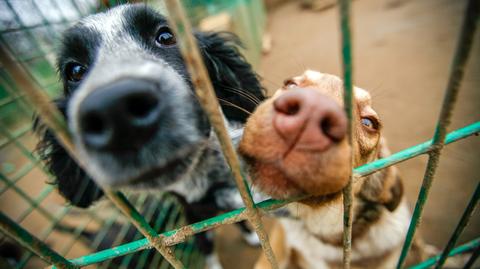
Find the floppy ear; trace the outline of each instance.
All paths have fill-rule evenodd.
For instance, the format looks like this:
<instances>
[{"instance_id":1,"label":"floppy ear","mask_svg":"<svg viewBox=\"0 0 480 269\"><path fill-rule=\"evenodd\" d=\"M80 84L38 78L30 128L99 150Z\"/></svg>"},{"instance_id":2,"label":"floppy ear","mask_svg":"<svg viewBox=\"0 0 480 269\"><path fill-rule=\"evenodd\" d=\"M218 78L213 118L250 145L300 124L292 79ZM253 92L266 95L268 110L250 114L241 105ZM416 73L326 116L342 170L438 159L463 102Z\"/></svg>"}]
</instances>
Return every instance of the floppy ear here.
<instances>
[{"instance_id":1,"label":"floppy ear","mask_svg":"<svg viewBox=\"0 0 480 269\"><path fill-rule=\"evenodd\" d=\"M396 168L397 167L391 166L369 176L365 181L360 192L361 197L369 201L379 203L385 206L390 211L394 211L400 203L403 197L403 184ZM378 157L380 159L390 155L385 139L381 138L379 142Z\"/></svg>"},{"instance_id":2,"label":"floppy ear","mask_svg":"<svg viewBox=\"0 0 480 269\"><path fill-rule=\"evenodd\" d=\"M95 201L103 196L103 192L89 176L81 169L60 144L56 138L52 133L44 124L40 122L39 117L35 116L33 128L35 132L41 136L40 141L37 146L37 151L41 159L45 164L47 169L55 178L54 184L56 184L60 194L72 204L79 207L84 208L88 207ZM54 102L65 116L66 101L63 99L59 99Z\"/></svg>"},{"instance_id":3,"label":"floppy ear","mask_svg":"<svg viewBox=\"0 0 480 269\"><path fill-rule=\"evenodd\" d=\"M216 93L219 98L222 109L226 117L230 120L234 120L244 123L250 114L265 97L264 90L260 84L258 75L253 71L252 67L245 59L238 49L241 45L239 39L233 34L225 32L217 33L203 33L201 32L196 34L203 57Z\"/></svg>"}]
</instances>

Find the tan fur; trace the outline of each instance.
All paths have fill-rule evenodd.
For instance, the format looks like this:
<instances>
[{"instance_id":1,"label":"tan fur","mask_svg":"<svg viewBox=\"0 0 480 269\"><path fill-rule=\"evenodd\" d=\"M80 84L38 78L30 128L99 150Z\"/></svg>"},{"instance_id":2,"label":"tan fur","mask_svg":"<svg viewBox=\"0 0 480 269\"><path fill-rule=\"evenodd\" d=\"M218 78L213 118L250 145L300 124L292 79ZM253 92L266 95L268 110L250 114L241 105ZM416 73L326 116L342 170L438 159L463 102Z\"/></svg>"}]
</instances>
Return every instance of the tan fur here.
<instances>
[{"instance_id":1,"label":"tan fur","mask_svg":"<svg viewBox=\"0 0 480 269\"><path fill-rule=\"evenodd\" d=\"M247 123L239 151L249 158L255 184L262 190L276 198L282 198L301 193L314 194L313 198L288 205L287 209L299 219L281 219L274 227L270 235L272 247L282 268L292 268L291 266L308 269L331 268L341 268L342 260L342 220L343 204L341 190L345 185L348 172L350 151L354 156L354 166L359 166L390 154L385 140L381 135L381 122L372 106L370 94L365 90L355 87L354 145L353 150L343 141L324 152L318 154L307 152L289 153L289 158L282 158L286 147L271 126L274 100L292 88L312 89L330 98L343 107L343 83L338 77L309 70L300 76L287 80L284 87L278 90L273 97L259 106ZM352 268L394 268L409 224L410 212L403 194L403 185L395 167L390 167L354 182L354 213L352 256ZM425 257L423 244L417 239L410 255L410 262L418 262ZM270 268L263 253L255 267L257 269ZM368 128L362 124L362 118L373 118L377 124L375 128Z\"/></svg>"},{"instance_id":2,"label":"tan fur","mask_svg":"<svg viewBox=\"0 0 480 269\"><path fill-rule=\"evenodd\" d=\"M275 223L270 232L270 242L272 249L275 254L278 263L280 267L284 267L288 266L290 259L290 249L286 248L285 236L285 232L280 224L281 223ZM265 255L261 255L254 268L256 269L269 268L270 264L267 259Z\"/></svg>"}]
</instances>

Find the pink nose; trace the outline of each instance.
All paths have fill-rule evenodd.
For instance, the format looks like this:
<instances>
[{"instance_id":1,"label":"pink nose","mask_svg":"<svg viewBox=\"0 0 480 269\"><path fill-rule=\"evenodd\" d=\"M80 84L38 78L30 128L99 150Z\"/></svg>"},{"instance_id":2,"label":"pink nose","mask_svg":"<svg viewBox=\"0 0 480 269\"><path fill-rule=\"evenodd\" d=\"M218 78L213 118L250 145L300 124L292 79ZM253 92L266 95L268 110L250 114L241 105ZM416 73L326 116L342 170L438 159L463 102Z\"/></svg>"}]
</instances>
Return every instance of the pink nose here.
<instances>
[{"instance_id":1,"label":"pink nose","mask_svg":"<svg viewBox=\"0 0 480 269\"><path fill-rule=\"evenodd\" d=\"M345 137L347 129L347 120L344 111L334 100L311 89L292 89L285 93L275 100L274 104L275 112L273 123L276 130L285 141L295 149L317 151L325 151L332 145L339 142Z\"/></svg>"}]
</instances>

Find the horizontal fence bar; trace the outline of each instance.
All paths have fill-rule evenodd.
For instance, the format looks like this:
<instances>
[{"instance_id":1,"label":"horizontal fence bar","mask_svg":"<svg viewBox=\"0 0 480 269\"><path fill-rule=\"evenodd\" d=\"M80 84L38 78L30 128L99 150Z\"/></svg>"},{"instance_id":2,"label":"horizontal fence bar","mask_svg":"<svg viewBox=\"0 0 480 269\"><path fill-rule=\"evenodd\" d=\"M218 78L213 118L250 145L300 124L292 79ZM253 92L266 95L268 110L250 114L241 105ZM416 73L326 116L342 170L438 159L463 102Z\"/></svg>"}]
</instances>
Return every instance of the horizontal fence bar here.
<instances>
[{"instance_id":1,"label":"horizontal fence bar","mask_svg":"<svg viewBox=\"0 0 480 269\"><path fill-rule=\"evenodd\" d=\"M456 227L454 232L448 242L444 249L438 262L435 267L435 269L440 269L443 265L447 258L447 256L450 252L455 246L458 239L464 229L467 225L474 210L480 198L480 183L478 183L473 195L468 204L459 222Z\"/></svg>"},{"instance_id":2,"label":"horizontal fence bar","mask_svg":"<svg viewBox=\"0 0 480 269\"><path fill-rule=\"evenodd\" d=\"M448 255L449 257L457 255L477 249L480 247L480 238L477 238L456 248L453 249ZM411 266L407 269L424 269L429 268L434 265L438 260L440 258L440 254L430 258L424 261L423 262L413 266Z\"/></svg>"},{"instance_id":3,"label":"horizontal fence bar","mask_svg":"<svg viewBox=\"0 0 480 269\"><path fill-rule=\"evenodd\" d=\"M187 237L205 231L212 229L225 224L232 224L246 219L245 208L240 208L214 217L170 231L164 232L160 235L164 237L166 245L171 246L185 241ZM432 149L432 140L428 141L406 149L391 155L385 158L377 160L354 169L354 174L360 176L365 176L390 166L427 153ZM80 266L85 266L128 254L151 247L147 239L141 239L132 242L77 258L70 260L73 264ZM480 121L456 130L448 134L444 144L450 144L473 135L478 135L480 132ZM289 203L303 199L308 197L304 196L285 200L270 199L256 204L256 207L265 213L269 211L277 209ZM180 229L183 232L179 233Z\"/></svg>"},{"instance_id":4,"label":"horizontal fence bar","mask_svg":"<svg viewBox=\"0 0 480 269\"><path fill-rule=\"evenodd\" d=\"M56 213L55 220L48 225L38 236L39 239L43 241L53 232L57 224L61 222L64 217L71 211L71 207L63 207L60 212ZM24 268L27 264L30 259L34 254L31 252L27 252L29 253L24 253L24 254L19 263L17 264L16 268Z\"/></svg>"},{"instance_id":5,"label":"horizontal fence bar","mask_svg":"<svg viewBox=\"0 0 480 269\"><path fill-rule=\"evenodd\" d=\"M416 230L420 223L424 206L427 200L430 188L434 179L444 142L454 106L460 89L460 85L464 75L466 66L471 50L478 21L478 16L480 12L480 1L476 0L469 0L467 4L465 14L453 59L447 86L445 91L444 98L433 137L433 149L429 154L429 158L413 213L409 227L396 268L401 269L405 261L415 235Z\"/></svg>"},{"instance_id":6,"label":"horizontal fence bar","mask_svg":"<svg viewBox=\"0 0 480 269\"><path fill-rule=\"evenodd\" d=\"M366 176L371 174L381 169L404 161L410 159L419 155L427 153L432 150L433 139L425 142L411 147L401 151L393 154L385 158L379 159L370 163L361 166L354 169L355 174L359 176ZM445 140L445 144L450 144L459 140L467 137L473 135L478 135L480 132L480 121L471 124L459 129L455 130L451 132L447 135Z\"/></svg>"},{"instance_id":7,"label":"horizontal fence bar","mask_svg":"<svg viewBox=\"0 0 480 269\"><path fill-rule=\"evenodd\" d=\"M54 231L56 227L63 219L69 212L72 208L71 206L65 206L61 208L60 212L56 214L54 218L44 230L38 236L39 239L43 241ZM22 257L22 259L17 268L23 268L32 256L30 252ZM90 220L94 220L101 224L101 222L99 218L92 212L89 213L90 216ZM78 194L81 195L87 190L86 186L88 185L84 184L78 189Z\"/></svg>"},{"instance_id":8,"label":"horizontal fence bar","mask_svg":"<svg viewBox=\"0 0 480 269\"><path fill-rule=\"evenodd\" d=\"M23 138L25 135L30 134L31 128L31 126L25 126L25 127L19 130L15 131L15 133L11 135L15 138L12 140L11 140L7 138L0 140L0 150L2 150L7 146L14 142L14 140L17 140Z\"/></svg>"},{"instance_id":9,"label":"horizontal fence bar","mask_svg":"<svg viewBox=\"0 0 480 269\"><path fill-rule=\"evenodd\" d=\"M10 96L1 100L0 103L0 109L2 109L4 107L17 101L23 97L23 95L20 95L16 96Z\"/></svg>"},{"instance_id":10,"label":"horizontal fence bar","mask_svg":"<svg viewBox=\"0 0 480 269\"><path fill-rule=\"evenodd\" d=\"M472 268L473 265L480 255L480 243L476 248L471 256L467 262L464 267L464 269L468 269Z\"/></svg>"},{"instance_id":11,"label":"horizontal fence bar","mask_svg":"<svg viewBox=\"0 0 480 269\"><path fill-rule=\"evenodd\" d=\"M5 186L0 190L0 196L11 188L17 183L25 176L31 171L33 170L40 161L38 161L38 163L34 163L30 162L24 164L21 168L17 170L15 174L11 176L9 176L9 181L5 182Z\"/></svg>"},{"instance_id":12,"label":"horizontal fence bar","mask_svg":"<svg viewBox=\"0 0 480 269\"><path fill-rule=\"evenodd\" d=\"M27 26L22 26L14 28L10 28L0 31L0 34L4 34L14 32L19 32L28 30L32 30L43 27L54 25L66 25L66 24L75 22L77 20L73 20L69 21L51 22L45 23L45 22L33 25Z\"/></svg>"},{"instance_id":13,"label":"horizontal fence bar","mask_svg":"<svg viewBox=\"0 0 480 269\"><path fill-rule=\"evenodd\" d=\"M241 169L240 161L238 157L225 125L224 117L221 112L219 102L215 94L209 75L202 58L190 24L187 18L184 10L179 0L164 0L169 15L168 18L171 25L180 41L179 45L181 53L185 62L199 102L206 114L213 128L221 146L223 154L231 170L243 202L247 209L246 213L249 220L258 236L266 257L273 269L279 268L271 247L259 213L252 198L247 182L248 175L244 173Z\"/></svg>"},{"instance_id":14,"label":"horizontal fence bar","mask_svg":"<svg viewBox=\"0 0 480 269\"><path fill-rule=\"evenodd\" d=\"M175 269L180 269L185 268L183 264L176 258L172 249L164 245L163 241L163 237L158 235L154 229L150 226L143 216L139 213L122 193L118 192L114 192L110 190L104 190L105 195L112 201L115 205L129 220L152 244Z\"/></svg>"},{"instance_id":15,"label":"horizontal fence bar","mask_svg":"<svg viewBox=\"0 0 480 269\"><path fill-rule=\"evenodd\" d=\"M165 245L172 246L184 242L189 236L227 224L231 224L242 221L247 219L245 206L244 207L208 219L173 230L165 232L160 235L164 237ZM132 253L151 247L147 239L146 238L135 241L116 247L94 253L71 260L72 263L79 266L85 266ZM277 209L291 202L301 199L302 198L294 198L287 200L278 200L270 199L256 204L257 208L265 212Z\"/></svg>"},{"instance_id":16,"label":"horizontal fence bar","mask_svg":"<svg viewBox=\"0 0 480 269\"><path fill-rule=\"evenodd\" d=\"M258 217L260 221L260 215L256 208L267 211L277 208L296 199L286 201L269 200L256 204L252 203L250 208L246 202L247 207L224 214L217 217L200 222L175 230L158 235L153 231L149 239L154 243L159 239L165 237L160 245L164 244L170 246L184 241L190 235L216 227L222 224L233 223L247 219L251 220ZM354 170L355 175L361 175L358 169L363 169L365 175L370 174L383 168L408 159L412 158L421 154L437 150L437 148L432 146L432 142L424 142L429 144L426 148L420 147L417 151L414 156L404 155L400 156L395 160L390 160L382 164L374 164L375 162L362 166ZM119 205L129 205L128 201L121 201L124 197L118 193L112 193L113 197L109 195L113 200L120 199ZM143 226L145 219L140 215L137 223L143 227L139 230L147 231L152 228L147 224ZM126 216L135 217L135 208L124 207L124 211L129 213ZM135 241L136 242L142 241L142 247L145 248L151 247L151 243L146 239ZM474 133L467 134L468 130L458 135L457 140L453 139L450 143ZM257 232L264 233L263 228L256 227ZM474 134L479 132L479 126L476 125ZM476 124L480 125L478 122L464 128L470 127ZM250 212L250 209L255 209L254 213ZM242 176L243 185L245 182L244 177ZM445 143L448 144L448 135ZM249 188L245 185L247 193ZM112 258L120 256L115 254ZM266 238L265 236L262 241L262 244ZM373 164L372 168L367 166ZM261 226L261 222L256 224ZM105 250L110 251L115 248ZM453 253L458 247L451 252ZM133 252L140 250L139 248ZM251 200L251 197L246 200ZM118 247L129 245L127 244ZM231 216L227 214L232 213Z\"/></svg>"},{"instance_id":17,"label":"horizontal fence bar","mask_svg":"<svg viewBox=\"0 0 480 269\"><path fill-rule=\"evenodd\" d=\"M36 254L41 258L48 263L53 264L62 269L73 269L78 267L74 265L66 259L56 252L50 248L44 243L40 240L35 237L1 212L0 213L0 230L16 240L18 242L24 247L32 252Z\"/></svg>"},{"instance_id":18,"label":"horizontal fence bar","mask_svg":"<svg viewBox=\"0 0 480 269\"><path fill-rule=\"evenodd\" d=\"M23 91L29 102L35 106L40 117L53 132L60 143L73 159L83 168L84 165L77 156L71 139L70 134L63 116L46 95L37 85L33 83L29 75L12 57L5 45L0 42L0 60L5 68L10 74L12 78L17 84L19 89ZM162 240L141 215L136 210L120 192L114 192L110 190L103 190L106 196L117 206L145 237L149 239L157 250L177 269L184 267L178 259L176 259L172 250L167 248L162 244Z\"/></svg>"},{"instance_id":19,"label":"horizontal fence bar","mask_svg":"<svg viewBox=\"0 0 480 269\"><path fill-rule=\"evenodd\" d=\"M114 246L122 243L128 231L132 226L128 224L124 224L120 230L117 235L113 240L112 246ZM167 208L166 201L155 201L150 204L146 211L141 213L148 219L152 219L152 215L158 203L161 203L162 210L169 210L163 208ZM136 199L134 203L137 207L139 205L143 206L147 198L147 195L142 195ZM102 264L102 268L109 268L109 262L105 262L107 263ZM132 256L123 259L121 266L125 266L123 264L127 259L132 258ZM101 229L107 232L110 227L104 227ZM132 239L136 240L142 238L139 236ZM154 221L158 221L161 217L160 216ZM153 229L157 230L154 224ZM169 202L168 206L173 206ZM100 240L104 239L102 237Z\"/></svg>"}]
</instances>

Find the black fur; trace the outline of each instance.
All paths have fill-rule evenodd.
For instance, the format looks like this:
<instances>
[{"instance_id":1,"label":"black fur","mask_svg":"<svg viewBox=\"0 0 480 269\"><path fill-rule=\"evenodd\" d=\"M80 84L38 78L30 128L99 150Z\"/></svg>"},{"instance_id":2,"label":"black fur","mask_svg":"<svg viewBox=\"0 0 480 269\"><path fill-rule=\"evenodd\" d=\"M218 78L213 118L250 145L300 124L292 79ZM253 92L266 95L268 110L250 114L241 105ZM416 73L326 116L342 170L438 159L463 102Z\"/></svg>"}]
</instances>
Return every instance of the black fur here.
<instances>
[{"instance_id":1,"label":"black fur","mask_svg":"<svg viewBox=\"0 0 480 269\"><path fill-rule=\"evenodd\" d=\"M102 17L91 17L105 20L105 16L121 16L115 38L101 32L113 29L102 29L103 25L92 27L92 21L85 20L75 25L64 33L57 64L59 75L64 87L63 95L54 102L70 124L77 118L69 119L72 95L82 86L83 79L76 82L68 79L67 70L72 63L77 63L87 67L86 80L98 72L109 72L109 68L117 68L119 64L124 69L129 67L129 60L134 59L138 67L139 59L159 59L159 63L166 65L178 75L190 89L192 95L187 95L189 104L183 103L172 97L172 89L164 89L161 85L173 76L156 79L161 96L165 99L167 104L176 108L164 116L158 124L163 126L163 120L175 121L175 116L180 114L178 107L190 108L191 119L186 122L184 114L182 123L188 122L189 126L194 126L201 138L210 141L211 127L197 100L193 96L193 86L177 46L157 46L155 37L160 30L169 25L164 17L142 5L129 5L123 12L107 13ZM221 106L227 120L231 123L243 124L259 102L265 100L264 91L259 82L259 78L239 52L240 42L235 35L228 33L210 33L196 32L195 36ZM199 159L200 167L208 186L198 185L194 182L184 188L184 194L179 197L185 207L186 217L189 222L196 222L216 215L221 212L238 207L238 200L233 197L236 190L231 174L218 148L214 147L196 151L202 154ZM34 128L42 138L37 148L41 158L54 178L60 194L77 207L87 208L103 196L102 190L92 178L82 169L75 162L58 142L54 135L36 118ZM170 154L169 148L176 149L194 142L182 141L183 133L159 129L155 138L156 144L168 145L163 148L153 148L148 151L157 153L164 158ZM177 180L175 176L184 174L188 163L193 163L193 156L187 155L182 160L181 164L174 167L168 167L161 179L160 188ZM109 152L121 164L120 174L124 166L133 165L141 165L138 151ZM198 235L196 241L204 253L209 255L213 250L213 239L205 234ZM203 188L202 197L189 199L190 188ZM105 54L105 50L122 50L121 54ZM129 47L130 41L136 42L131 51L124 49ZM244 224L241 229L245 233L250 232ZM135 135L135 131L128 131L125 135ZM112 242L106 242L104 247L110 247ZM103 57L99 64L100 52ZM141 147L150 148L150 144ZM118 59L118 55L125 58ZM97 79L104 77L99 75Z\"/></svg>"},{"instance_id":2,"label":"black fur","mask_svg":"<svg viewBox=\"0 0 480 269\"><path fill-rule=\"evenodd\" d=\"M259 78L237 49L241 42L233 34L225 33L202 33L198 32L196 37L216 93L219 98L228 102L221 101L221 105L227 119L233 121L244 123L248 117L248 113L253 111L256 104L243 95L239 94L235 90L240 89L261 102L264 98L264 91L259 82ZM37 120L34 129L43 136L38 146L38 151L54 178L60 192L69 202L76 206L87 207L103 196L103 192L96 184L69 156L50 131L43 127ZM65 116L69 99L81 82L74 82L68 81L65 75L66 63L73 61L78 62L88 66L94 64L98 46L102 41L100 36L93 30L81 25L77 25L66 31L58 58L58 70L64 86L64 95L54 102ZM162 17L150 10L139 6L131 6L129 11L125 13L126 20L131 22L126 30L133 36L146 40L162 25L166 23ZM177 48L160 51L145 40L145 47L174 66L178 70L186 74L185 68ZM241 109L235 107L230 104L240 107Z\"/></svg>"},{"instance_id":3,"label":"black fur","mask_svg":"<svg viewBox=\"0 0 480 269\"><path fill-rule=\"evenodd\" d=\"M236 93L232 89L243 89L254 95L259 100L264 100L264 93L257 76L236 48L240 43L234 35L227 33L198 33L197 36L205 62L217 96L244 109L249 112L253 111L256 105L243 96ZM55 178L60 193L75 206L87 207L104 195L103 193L87 174L73 161L49 130L46 130L38 146L38 151L45 162L50 172ZM86 39L87 43L83 47L78 44L80 36L89 36L88 31L70 30L70 33L74 33L74 37L67 34L64 43L64 50L73 48L78 58L86 58L92 61L93 54L87 51L95 51L95 38ZM64 61L63 59L59 61L59 69L64 85L64 96L54 102L64 114L69 96L78 85L68 82L62 72ZM222 102L221 105L227 119L244 123L249 115L244 111ZM38 131L45 130L40 124L36 124L34 128Z\"/></svg>"},{"instance_id":4,"label":"black fur","mask_svg":"<svg viewBox=\"0 0 480 269\"><path fill-rule=\"evenodd\" d=\"M40 158L44 163L49 172L53 175L55 181L53 182L62 196L71 204L78 207L85 208L89 207L95 201L103 197L104 193L92 179L77 164L69 155L66 150L62 147L52 132L41 123L37 116L34 121L33 129L38 133L42 135L41 139L37 146L37 150ZM55 104L62 114L66 117L66 98L56 99Z\"/></svg>"}]
</instances>

